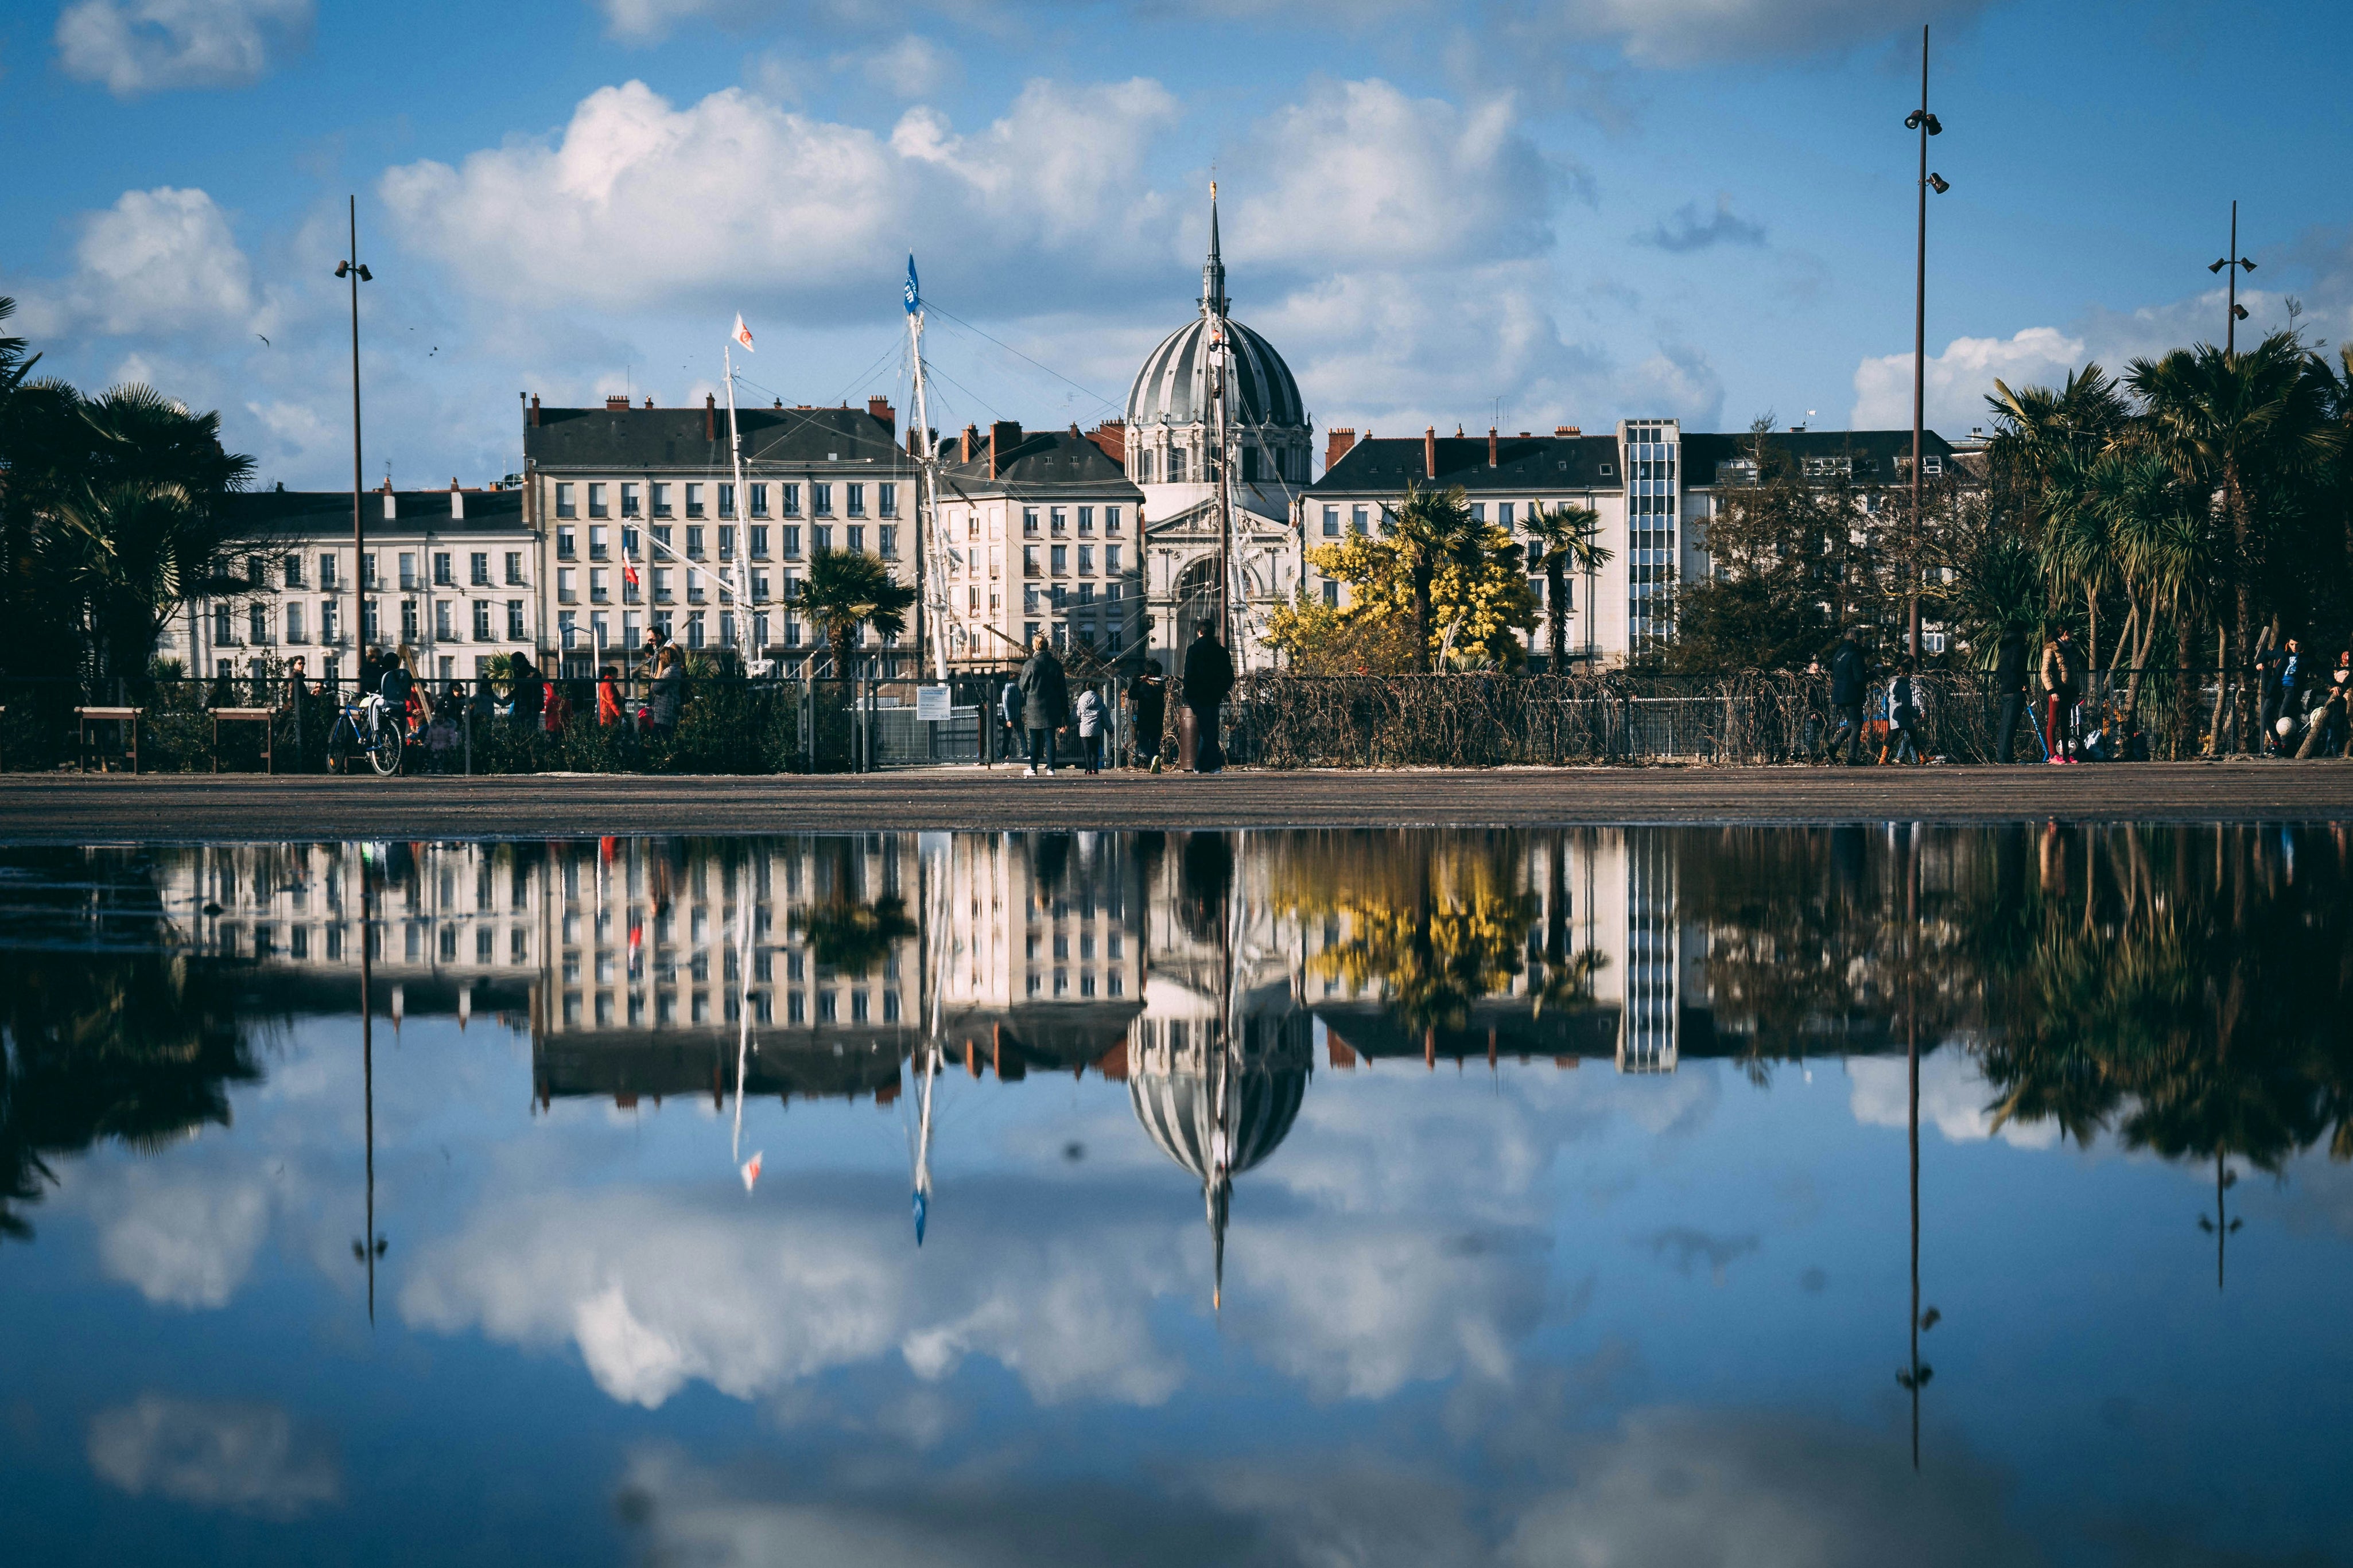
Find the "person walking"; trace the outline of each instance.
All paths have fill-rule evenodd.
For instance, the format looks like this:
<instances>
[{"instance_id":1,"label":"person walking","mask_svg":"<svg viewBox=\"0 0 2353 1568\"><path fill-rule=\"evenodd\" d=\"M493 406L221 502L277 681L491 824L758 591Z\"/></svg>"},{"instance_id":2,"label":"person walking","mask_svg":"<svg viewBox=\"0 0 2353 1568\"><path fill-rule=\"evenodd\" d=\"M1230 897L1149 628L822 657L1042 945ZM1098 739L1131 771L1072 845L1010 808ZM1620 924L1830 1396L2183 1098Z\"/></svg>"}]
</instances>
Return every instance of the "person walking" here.
<instances>
[{"instance_id":1,"label":"person walking","mask_svg":"<svg viewBox=\"0 0 2353 1568\"><path fill-rule=\"evenodd\" d=\"M1129 681L1124 696L1131 718L1131 758L1135 766L1147 766L1153 773L1160 772L1162 742L1166 721L1166 686L1159 660L1147 658L1141 671Z\"/></svg>"},{"instance_id":2,"label":"person walking","mask_svg":"<svg viewBox=\"0 0 2353 1568\"><path fill-rule=\"evenodd\" d=\"M516 729L533 730L541 727L545 698L545 681L533 664L527 653L518 650L511 656L511 719Z\"/></svg>"},{"instance_id":3,"label":"person walking","mask_svg":"<svg viewBox=\"0 0 2353 1568\"><path fill-rule=\"evenodd\" d=\"M1019 751L1024 742L1022 721L1023 700L1017 670L1016 676L1008 678L1001 689L997 707L1004 735L1004 751L1008 757Z\"/></svg>"},{"instance_id":4,"label":"person walking","mask_svg":"<svg viewBox=\"0 0 2353 1568\"><path fill-rule=\"evenodd\" d=\"M1831 737L1830 756L1834 763L1842 740L1846 748L1846 764L1852 766L1860 763L1862 731L1862 705L1867 687L1867 666L1851 629L1847 631L1834 649L1830 662L1831 702L1840 722Z\"/></svg>"},{"instance_id":5,"label":"person walking","mask_svg":"<svg viewBox=\"0 0 2353 1568\"><path fill-rule=\"evenodd\" d=\"M1081 689L1073 702L1073 713L1086 773L1097 775L1102 771L1107 709L1099 691L1091 684Z\"/></svg>"},{"instance_id":6,"label":"person walking","mask_svg":"<svg viewBox=\"0 0 2353 1568\"><path fill-rule=\"evenodd\" d=\"M678 725L684 698L685 674L682 657L675 645L664 644L658 657L657 670L651 684L649 707L651 726L656 734L666 738L673 735Z\"/></svg>"},{"instance_id":7,"label":"person walking","mask_svg":"<svg viewBox=\"0 0 2353 1568\"><path fill-rule=\"evenodd\" d=\"M1916 765L1926 763L1916 738L1920 714L1918 706L1915 662L1908 658L1903 660L1888 689L1888 712L1891 741L1883 760L1889 756L1899 766L1908 760Z\"/></svg>"},{"instance_id":8,"label":"person walking","mask_svg":"<svg viewBox=\"0 0 2353 1568\"><path fill-rule=\"evenodd\" d=\"M1042 752L1044 774L1050 777L1054 771L1056 732L1070 721L1070 700L1065 672L1046 635L1041 632L1035 640L1033 652L1018 677L1022 702L1021 719L1026 730L1028 763L1024 777L1037 777Z\"/></svg>"},{"instance_id":9,"label":"person walking","mask_svg":"<svg viewBox=\"0 0 2353 1568\"><path fill-rule=\"evenodd\" d=\"M2000 704L1996 730L1996 761L2004 765L2013 762L2016 731L2026 706L2027 660L2025 639L2021 631L2015 626L2005 627L1999 642L1992 685Z\"/></svg>"},{"instance_id":10,"label":"person walking","mask_svg":"<svg viewBox=\"0 0 2353 1568\"><path fill-rule=\"evenodd\" d=\"M2046 642L2040 673L2047 700L2046 741L2051 764L2072 764L2077 761L2069 747L2073 714L2081 694L2082 664L2068 630L2063 628L2054 638Z\"/></svg>"},{"instance_id":11,"label":"person walking","mask_svg":"<svg viewBox=\"0 0 2353 1568\"><path fill-rule=\"evenodd\" d=\"M1194 772L1211 775L1223 770L1224 759L1219 738L1219 712L1235 680L1230 656L1217 637L1217 622L1207 617L1198 622L1197 638L1187 650L1183 670L1183 700L1196 720L1198 736L1194 757Z\"/></svg>"},{"instance_id":12,"label":"person walking","mask_svg":"<svg viewBox=\"0 0 2353 1568\"><path fill-rule=\"evenodd\" d=\"M2277 755L2288 755L2287 742L2295 731L2294 717L2301 711L2298 700L2301 673L2300 642L2292 637L2273 656L2274 673L2267 683L2270 689L2265 725L2271 749ZM2284 716L2292 721L2284 731L2279 729L2278 721Z\"/></svg>"},{"instance_id":13,"label":"person walking","mask_svg":"<svg viewBox=\"0 0 2353 1568\"><path fill-rule=\"evenodd\" d=\"M620 723L623 719L623 709L617 685L618 671L617 667L608 665L601 668L597 689L596 711L598 727L607 727Z\"/></svg>"}]
</instances>

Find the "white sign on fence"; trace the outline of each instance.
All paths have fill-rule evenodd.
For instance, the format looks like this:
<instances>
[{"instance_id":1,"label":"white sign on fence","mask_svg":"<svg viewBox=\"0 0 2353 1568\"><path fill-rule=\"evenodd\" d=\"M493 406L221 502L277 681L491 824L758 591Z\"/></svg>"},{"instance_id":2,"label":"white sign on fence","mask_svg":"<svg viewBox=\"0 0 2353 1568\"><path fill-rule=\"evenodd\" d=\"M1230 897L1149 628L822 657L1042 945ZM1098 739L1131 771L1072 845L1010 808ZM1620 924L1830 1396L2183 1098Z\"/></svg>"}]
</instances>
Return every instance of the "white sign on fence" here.
<instances>
[{"instance_id":1,"label":"white sign on fence","mask_svg":"<svg viewBox=\"0 0 2353 1568\"><path fill-rule=\"evenodd\" d=\"M951 717L951 688L944 685L920 685L916 689L916 717L918 721L948 721Z\"/></svg>"}]
</instances>

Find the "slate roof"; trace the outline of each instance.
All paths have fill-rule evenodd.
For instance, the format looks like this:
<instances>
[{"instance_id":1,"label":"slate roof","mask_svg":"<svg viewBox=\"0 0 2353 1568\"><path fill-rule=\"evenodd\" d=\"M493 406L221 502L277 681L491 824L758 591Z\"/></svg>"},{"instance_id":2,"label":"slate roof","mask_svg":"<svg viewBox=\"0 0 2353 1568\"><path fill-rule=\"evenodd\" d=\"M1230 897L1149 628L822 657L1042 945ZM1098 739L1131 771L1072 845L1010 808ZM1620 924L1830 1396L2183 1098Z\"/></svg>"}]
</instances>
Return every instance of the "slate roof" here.
<instances>
[{"instance_id":1,"label":"slate roof","mask_svg":"<svg viewBox=\"0 0 2353 1568\"><path fill-rule=\"evenodd\" d=\"M393 491L396 518L384 518L384 491L364 491L360 503L367 539L471 532L517 532L524 528L522 489L462 491L465 517L450 515L451 492L446 489ZM251 541L323 535L348 541L352 525L352 496L349 490L322 491L269 490L235 493L222 498L223 513L232 537Z\"/></svg>"},{"instance_id":2,"label":"slate roof","mask_svg":"<svg viewBox=\"0 0 2353 1568\"><path fill-rule=\"evenodd\" d=\"M1436 439L1437 483L1461 486L1472 493L1568 488L1610 489L1623 485L1614 436L1500 437L1497 467L1488 468L1488 439L1482 437L1440 437ZM1358 440L1307 492L1398 493L1409 482L1424 484L1433 477L1426 471L1424 437Z\"/></svg>"},{"instance_id":3,"label":"slate roof","mask_svg":"<svg viewBox=\"0 0 2353 1568\"><path fill-rule=\"evenodd\" d=\"M943 463L940 473L943 492L951 496L960 492L975 496L996 494L1079 497L1142 502L1142 491L1127 479L1123 468L1087 436L1063 430L1026 432L1022 440L1000 457L997 478L990 479L985 442L971 463Z\"/></svg>"},{"instance_id":4,"label":"slate roof","mask_svg":"<svg viewBox=\"0 0 2353 1568\"><path fill-rule=\"evenodd\" d=\"M527 459L544 469L597 470L657 469L722 473L731 466L727 416L723 406L709 420L704 407L629 409L543 407L537 426L524 425L524 450ZM743 408L737 416L744 463L765 471L807 466L870 462L876 470L912 469L913 460L899 448L892 427L861 407Z\"/></svg>"},{"instance_id":5,"label":"slate roof","mask_svg":"<svg viewBox=\"0 0 2353 1568\"><path fill-rule=\"evenodd\" d=\"M1166 423L1187 425L1208 417L1208 322L1198 317L1167 336L1147 357L1133 383L1124 413L1130 427ZM1244 324L1229 319L1237 420L1245 425L1305 426L1307 421L1298 386L1287 364L1264 337Z\"/></svg>"},{"instance_id":6,"label":"slate roof","mask_svg":"<svg viewBox=\"0 0 2353 1568\"><path fill-rule=\"evenodd\" d=\"M1767 437L1768 446L1795 459L1852 458L1854 478L1866 482L1908 482L1908 474L1900 471L1898 458L1907 463L1911 453L1911 431L1892 430L1774 432ZM1685 433L1682 439L1684 481L1687 486L1706 487L1715 484L1717 465L1746 458L1752 447L1749 433ZM1951 458L1955 448L1933 430L1923 430L1922 452Z\"/></svg>"}]
</instances>

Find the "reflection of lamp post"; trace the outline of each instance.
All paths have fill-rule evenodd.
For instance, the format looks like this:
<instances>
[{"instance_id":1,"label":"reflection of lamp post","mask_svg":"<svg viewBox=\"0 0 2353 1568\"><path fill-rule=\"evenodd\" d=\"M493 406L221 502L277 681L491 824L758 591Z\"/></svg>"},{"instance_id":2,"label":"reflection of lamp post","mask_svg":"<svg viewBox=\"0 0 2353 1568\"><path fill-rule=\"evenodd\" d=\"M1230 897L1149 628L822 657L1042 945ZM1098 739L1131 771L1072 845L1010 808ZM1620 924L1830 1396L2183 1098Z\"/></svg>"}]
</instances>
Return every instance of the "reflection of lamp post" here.
<instances>
[{"instance_id":1,"label":"reflection of lamp post","mask_svg":"<svg viewBox=\"0 0 2353 1568\"><path fill-rule=\"evenodd\" d=\"M2227 1189L2236 1184L2236 1173L2227 1171L2224 1152L2218 1147L2216 1153L2216 1215L2211 1221L2201 1214L2199 1218L2200 1228L2215 1235L2217 1242L2217 1279L2218 1293L2224 1288L2227 1236L2243 1225L2243 1220L2228 1218L2225 1203Z\"/></svg>"},{"instance_id":2,"label":"reflection of lamp post","mask_svg":"<svg viewBox=\"0 0 2353 1568\"><path fill-rule=\"evenodd\" d=\"M374 1221L374 1184L371 964L367 868L364 848L359 854L360 903L359 929L365 1156L365 1236L352 1242L355 1259L362 1261L367 1269L367 1305L369 1322L374 1325L376 1262L387 1249L388 1242L376 1235Z\"/></svg>"},{"instance_id":3,"label":"reflection of lamp post","mask_svg":"<svg viewBox=\"0 0 2353 1568\"><path fill-rule=\"evenodd\" d=\"M1910 1394L1912 1412L1912 1459L1916 1471L1920 1466L1920 1390L1934 1377L1933 1369L1919 1359L1919 1335L1936 1322L1940 1315L1932 1306L1924 1315L1920 1303L1919 1107L1919 1058L1915 996L1919 867L1916 828L1907 840L1905 876L1905 993L1907 1044L1910 1258L1909 1364L1896 1374L1897 1382Z\"/></svg>"}]
</instances>

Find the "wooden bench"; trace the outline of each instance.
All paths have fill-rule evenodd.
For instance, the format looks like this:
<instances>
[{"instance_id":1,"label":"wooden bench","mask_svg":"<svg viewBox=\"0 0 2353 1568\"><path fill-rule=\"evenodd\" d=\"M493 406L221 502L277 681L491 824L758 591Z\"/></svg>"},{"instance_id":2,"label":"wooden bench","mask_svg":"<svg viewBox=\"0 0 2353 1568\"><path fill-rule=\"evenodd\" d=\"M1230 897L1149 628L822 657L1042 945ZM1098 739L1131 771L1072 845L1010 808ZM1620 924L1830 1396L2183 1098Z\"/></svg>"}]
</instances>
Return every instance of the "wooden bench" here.
<instances>
[{"instance_id":1,"label":"wooden bench","mask_svg":"<svg viewBox=\"0 0 2353 1568\"><path fill-rule=\"evenodd\" d=\"M91 754L91 733L93 725L113 722L126 726L129 739L128 754L133 774L139 773L139 737L143 707L130 707L77 706L79 762L79 772L88 772ZM106 758L100 757L100 772L106 771Z\"/></svg>"},{"instance_id":2,"label":"wooden bench","mask_svg":"<svg viewBox=\"0 0 2353 1568\"><path fill-rule=\"evenodd\" d=\"M210 710L213 724L213 772L220 772L220 730L223 722L253 722L262 725L262 754L266 773L274 774L274 728L275 710L269 708L246 708L222 707Z\"/></svg>"}]
</instances>

